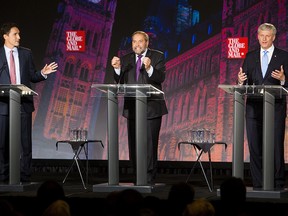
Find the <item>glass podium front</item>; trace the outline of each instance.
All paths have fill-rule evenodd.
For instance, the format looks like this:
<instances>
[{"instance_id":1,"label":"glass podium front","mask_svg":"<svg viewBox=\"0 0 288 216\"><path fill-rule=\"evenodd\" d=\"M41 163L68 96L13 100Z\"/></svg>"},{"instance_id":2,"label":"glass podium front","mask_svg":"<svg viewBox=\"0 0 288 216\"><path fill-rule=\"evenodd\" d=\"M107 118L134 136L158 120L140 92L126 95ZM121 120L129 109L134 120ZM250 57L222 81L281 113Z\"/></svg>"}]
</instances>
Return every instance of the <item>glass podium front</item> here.
<instances>
[{"instance_id":1,"label":"glass podium front","mask_svg":"<svg viewBox=\"0 0 288 216\"><path fill-rule=\"evenodd\" d=\"M34 185L29 183L25 184L20 183L20 153L21 145L20 147L21 139L21 124L20 120L21 118L20 114L21 110L21 97L34 96L39 94L24 85L0 85L0 97L9 97L9 180L8 184L4 184L0 185L0 191L22 191L26 188L29 188Z\"/></svg>"},{"instance_id":2,"label":"glass podium front","mask_svg":"<svg viewBox=\"0 0 288 216\"><path fill-rule=\"evenodd\" d=\"M163 95L164 93L160 90L149 84L93 84L91 87L93 92L91 93L95 97L107 97L107 124L108 146L108 184L93 185L93 191L98 192L109 192L117 190L122 190L126 188L133 188L141 192L152 192L161 185L155 185L152 186L147 184L147 98L153 95ZM132 184L119 184L119 162L118 117L118 97L131 97L135 98L136 108L135 116L136 122L136 185Z\"/></svg>"},{"instance_id":3,"label":"glass podium front","mask_svg":"<svg viewBox=\"0 0 288 216\"><path fill-rule=\"evenodd\" d=\"M264 197L271 198L280 196L283 194L281 190L279 191L274 190L274 118L275 112L274 107L275 103L275 99L286 97L288 94L288 90L280 85L219 85L218 87L225 91L227 93L233 96L234 111L233 116L233 148L232 171L232 175L243 179L244 175L244 146L244 124L245 102L246 97L252 98L263 98L263 186L262 191L252 191L256 193L250 195L253 197Z\"/></svg>"}]
</instances>

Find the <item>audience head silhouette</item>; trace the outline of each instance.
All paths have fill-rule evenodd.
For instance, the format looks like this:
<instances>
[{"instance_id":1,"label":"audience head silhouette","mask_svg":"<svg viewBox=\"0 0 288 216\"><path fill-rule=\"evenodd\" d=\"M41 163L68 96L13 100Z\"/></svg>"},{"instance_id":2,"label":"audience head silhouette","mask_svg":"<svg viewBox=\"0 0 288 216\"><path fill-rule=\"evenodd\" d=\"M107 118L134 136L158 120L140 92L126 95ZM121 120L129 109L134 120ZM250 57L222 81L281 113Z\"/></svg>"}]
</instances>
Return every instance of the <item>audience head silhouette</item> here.
<instances>
[{"instance_id":1,"label":"audience head silhouette","mask_svg":"<svg viewBox=\"0 0 288 216\"><path fill-rule=\"evenodd\" d=\"M1 199L0 202L0 215L11 216L15 216L22 215L17 211L15 210L13 205L8 201L3 199Z\"/></svg>"},{"instance_id":2,"label":"audience head silhouette","mask_svg":"<svg viewBox=\"0 0 288 216\"><path fill-rule=\"evenodd\" d=\"M244 183L242 179L240 178L235 177L231 177L225 180L224 180L220 186L220 193L221 201L228 202L238 202L242 203L246 201L246 188Z\"/></svg>"},{"instance_id":3,"label":"audience head silhouette","mask_svg":"<svg viewBox=\"0 0 288 216\"><path fill-rule=\"evenodd\" d=\"M70 208L69 204L66 201L62 200L58 200L56 201L55 201L50 205L48 207L44 212L42 215L43 216L69 216L71 215Z\"/></svg>"},{"instance_id":4,"label":"audience head silhouette","mask_svg":"<svg viewBox=\"0 0 288 216\"><path fill-rule=\"evenodd\" d=\"M191 203L194 199L195 191L193 187L187 183L183 182L179 182L181 183L177 183L171 186L168 196L168 202L170 213L177 214L179 214L183 212L187 204Z\"/></svg>"},{"instance_id":5,"label":"audience head silhouette","mask_svg":"<svg viewBox=\"0 0 288 216\"><path fill-rule=\"evenodd\" d=\"M37 191L37 196L39 204L38 208L42 209L43 210L45 209L56 200L65 200L65 195L63 187L57 181L51 180L47 180L41 184Z\"/></svg>"},{"instance_id":6,"label":"audience head silhouette","mask_svg":"<svg viewBox=\"0 0 288 216\"><path fill-rule=\"evenodd\" d=\"M115 207L114 212L117 212L117 215L122 216L122 215L129 216L139 215L140 210L142 207L144 198L143 197L141 193L134 189L125 189L125 190L118 192L120 193L114 194L116 196L116 200L114 200Z\"/></svg>"},{"instance_id":7,"label":"audience head silhouette","mask_svg":"<svg viewBox=\"0 0 288 216\"><path fill-rule=\"evenodd\" d=\"M204 199L198 199L187 205L183 213L183 216L214 216L215 214L215 209L214 207L208 200Z\"/></svg>"}]
</instances>

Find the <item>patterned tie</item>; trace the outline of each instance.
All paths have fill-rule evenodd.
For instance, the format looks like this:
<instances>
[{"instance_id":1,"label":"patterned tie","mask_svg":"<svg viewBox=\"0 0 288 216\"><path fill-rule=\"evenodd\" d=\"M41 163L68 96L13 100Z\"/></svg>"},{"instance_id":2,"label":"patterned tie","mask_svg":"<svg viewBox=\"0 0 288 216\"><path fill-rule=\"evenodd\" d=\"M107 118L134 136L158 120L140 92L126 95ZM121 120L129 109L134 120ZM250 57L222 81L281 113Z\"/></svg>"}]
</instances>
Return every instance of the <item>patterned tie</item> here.
<instances>
[{"instance_id":1,"label":"patterned tie","mask_svg":"<svg viewBox=\"0 0 288 216\"><path fill-rule=\"evenodd\" d=\"M138 55L137 57L136 68L136 79L138 82L138 78L139 76L142 63L141 62L142 55Z\"/></svg>"},{"instance_id":2,"label":"patterned tie","mask_svg":"<svg viewBox=\"0 0 288 216\"><path fill-rule=\"evenodd\" d=\"M263 53L264 53L262 58L262 62L261 66L263 78L265 76L268 66L268 54L267 56L268 51L266 50L264 50Z\"/></svg>"},{"instance_id":3,"label":"patterned tie","mask_svg":"<svg viewBox=\"0 0 288 216\"><path fill-rule=\"evenodd\" d=\"M11 50L10 53L10 76L11 84L16 84L16 74L15 63L13 54L13 50Z\"/></svg>"}]
</instances>

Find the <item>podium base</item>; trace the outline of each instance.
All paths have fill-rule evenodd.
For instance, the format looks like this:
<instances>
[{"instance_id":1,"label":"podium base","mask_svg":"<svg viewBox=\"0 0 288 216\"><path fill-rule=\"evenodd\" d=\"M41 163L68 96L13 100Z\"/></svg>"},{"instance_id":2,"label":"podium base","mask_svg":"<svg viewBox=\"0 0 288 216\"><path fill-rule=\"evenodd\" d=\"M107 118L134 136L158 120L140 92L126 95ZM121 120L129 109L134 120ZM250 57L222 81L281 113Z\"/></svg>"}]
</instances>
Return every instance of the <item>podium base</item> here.
<instances>
[{"instance_id":1,"label":"podium base","mask_svg":"<svg viewBox=\"0 0 288 216\"><path fill-rule=\"evenodd\" d=\"M246 187L246 198L273 198L277 199L284 198L288 198L288 192L287 188L282 189L268 190L259 189L255 190L254 191L252 187ZM221 197L220 196L220 189L217 189L217 196Z\"/></svg>"},{"instance_id":2,"label":"podium base","mask_svg":"<svg viewBox=\"0 0 288 216\"><path fill-rule=\"evenodd\" d=\"M135 185L132 183L119 183L119 185L110 185L107 183L103 183L101 184L93 185L93 192L106 192L121 191L127 189L133 189L141 193L148 193L157 192L161 190L165 187L165 184L161 183L157 183L154 185L146 185L142 186Z\"/></svg>"},{"instance_id":3,"label":"podium base","mask_svg":"<svg viewBox=\"0 0 288 216\"><path fill-rule=\"evenodd\" d=\"M6 183L8 184L1 183L0 186L0 192L21 192L33 190L37 189L39 187L39 183L35 182L30 182L28 183L12 184Z\"/></svg>"}]
</instances>

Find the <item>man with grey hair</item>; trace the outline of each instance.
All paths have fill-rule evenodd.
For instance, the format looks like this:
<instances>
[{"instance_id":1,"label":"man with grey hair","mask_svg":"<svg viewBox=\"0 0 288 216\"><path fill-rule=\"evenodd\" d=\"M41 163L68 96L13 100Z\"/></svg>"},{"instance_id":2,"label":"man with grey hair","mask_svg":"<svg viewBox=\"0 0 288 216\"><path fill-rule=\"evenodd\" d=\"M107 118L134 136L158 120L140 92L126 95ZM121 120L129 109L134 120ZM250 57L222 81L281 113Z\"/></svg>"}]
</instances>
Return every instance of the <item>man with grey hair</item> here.
<instances>
[{"instance_id":1,"label":"man with grey hair","mask_svg":"<svg viewBox=\"0 0 288 216\"><path fill-rule=\"evenodd\" d=\"M260 46L258 49L247 53L243 65L240 69L238 75L238 84L241 85L245 84L252 85L280 85L284 87L288 87L288 52L275 47L273 43L276 37L276 33L277 31L274 25L269 23L263 23L258 28L258 39ZM246 101L246 126L248 143L250 154L250 169L252 178L253 188L263 188L262 146L263 140L263 98L255 98L248 97ZM274 119L275 123L274 132L274 183L275 188L279 189L284 188L285 178L284 146L286 111L286 97L275 99L275 115Z\"/></svg>"}]
</instances>

